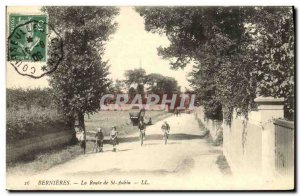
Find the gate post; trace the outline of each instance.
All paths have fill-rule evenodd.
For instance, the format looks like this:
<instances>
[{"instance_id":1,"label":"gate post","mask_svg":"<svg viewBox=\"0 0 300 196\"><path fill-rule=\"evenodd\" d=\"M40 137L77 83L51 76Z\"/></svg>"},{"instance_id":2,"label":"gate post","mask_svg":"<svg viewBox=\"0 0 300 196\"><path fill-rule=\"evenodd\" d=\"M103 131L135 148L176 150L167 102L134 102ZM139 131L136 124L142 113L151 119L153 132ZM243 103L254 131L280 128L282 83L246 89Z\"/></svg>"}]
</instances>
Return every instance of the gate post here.
<instances>
[{"instance_id":1,"label":"gate post","mask_svg":"<svg viewBox=\"0 0 300 196\"><path fill-rule=\"evenodd\" d=\"M260 120L262 128L262 171L264 176L266 180L270 180L274 179L275 165L275 128L273 123L275 119L284 117L284 106L283 101L284 103L284 98L264 97L259 97L254 100L258 106L258 108L260 115Z\"/></svg>"}]
</instances>

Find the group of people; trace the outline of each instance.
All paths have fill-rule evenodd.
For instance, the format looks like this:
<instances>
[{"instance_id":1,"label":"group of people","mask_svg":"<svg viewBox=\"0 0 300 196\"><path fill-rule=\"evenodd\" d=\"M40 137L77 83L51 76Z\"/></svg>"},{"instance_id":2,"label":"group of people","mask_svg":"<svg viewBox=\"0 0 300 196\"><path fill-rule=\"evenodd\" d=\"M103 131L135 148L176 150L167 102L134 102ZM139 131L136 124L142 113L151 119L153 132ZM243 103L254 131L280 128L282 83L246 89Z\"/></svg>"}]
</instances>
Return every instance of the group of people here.
<instances>
[{"instance_id":1,"label":"group of people","mask_svg":"<svg viewBox=\"0 0 300 196\"><path fill-rule=\"evenodd\" d=\"M139 131L140 129L140 133L141 147L143 144L143 140L145 139L146 133L146 125L143 120L143 118L139 121L138 125ZM170 129L170 125L166 122L168 121L164 121L164 122L161 127L161 129L163 133L163 139L165 142L165 144L167 144L167 140L169 135Z\"/></svg>"},{"instance_id":2,"label":"group of people","mask_svg":"<svg viewBox=\"0 0 300 196\"><path fill-rule=\"evenodd\" d=\"M97 130L95 136L94 135L95 140L94 151L97 152L103 152L104 136L103 132L101 128L97 128ZM113 152L116 152L116 147L119 143L118 138L118 134L117 130L115 126L113 126L110 133L110 140L113 147ZM168 138L170 128L169 124L165 121L161 127L161 128L163 132L163 139L166 141ZM141 139L145 138L146 124L142 121L140 121L138 125L138 127L140 131L140 137L142 137ZM81 134L78 139L79 139L81 148L83 148L85 154L86 146L86 142L84 137L84 133L82 130Z\"/></svg>"},{"instance_id":3,"label":"group of people","mask_svg":"<svg viewBox=\"0 0 300 196\"><path fill-rule=\"evenodd\" d=\"M95 136L95 145L94 150L97 152L103 152L104 135L101 128L98 128L96 133ZM113 126L110 133L110 137L113 147L113 152L116 152L116 144L117 146L119 142L118 141L118 133L115 126Z\"/></svg>"},{"instance_id":4,"label":"group of people","mask_svg":"<svg viewBox=\"0 0 300 196\"><path fill-rule=\"evenodd\" d=\"M94 150L97 152L103 152L104 136L103 132L101 128L97 128L97 131L94 137L95 137L95 141ZM118 145L118 133L115 126L113 126L110 133L110 137L113 147L113 152L116 152L116 145ZM84 152L85 154L86 148L86 142L85 138L84 131L81 131L79 136L78 139L80 143L80 145Z\"/></svg>"}]
</instances>

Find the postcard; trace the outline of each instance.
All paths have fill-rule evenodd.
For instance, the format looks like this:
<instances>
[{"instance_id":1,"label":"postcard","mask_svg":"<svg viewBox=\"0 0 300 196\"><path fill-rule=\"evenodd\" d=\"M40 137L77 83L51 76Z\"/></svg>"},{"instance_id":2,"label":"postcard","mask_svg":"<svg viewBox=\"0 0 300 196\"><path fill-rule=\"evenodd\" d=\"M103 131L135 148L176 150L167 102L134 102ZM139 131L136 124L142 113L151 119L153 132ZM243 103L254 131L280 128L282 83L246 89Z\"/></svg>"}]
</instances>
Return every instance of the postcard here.
<instances>
[{"instance_id":1,"label":"postcard","mask_svg":"<svg viewBox=\"0 0 300 196\"><path fill-rule=\"evenodd\" d=\"M294 8L286 6L276 7L250 6L171 6L143 6L121 7L115 6L7 6L6 13L6 189L10 191L53 191L57 190L84 191L192 191L239 190L286 190L291 191L295 189L295 127L294 123L295 109L295 29Z\"/></svg>"}]
</instances>

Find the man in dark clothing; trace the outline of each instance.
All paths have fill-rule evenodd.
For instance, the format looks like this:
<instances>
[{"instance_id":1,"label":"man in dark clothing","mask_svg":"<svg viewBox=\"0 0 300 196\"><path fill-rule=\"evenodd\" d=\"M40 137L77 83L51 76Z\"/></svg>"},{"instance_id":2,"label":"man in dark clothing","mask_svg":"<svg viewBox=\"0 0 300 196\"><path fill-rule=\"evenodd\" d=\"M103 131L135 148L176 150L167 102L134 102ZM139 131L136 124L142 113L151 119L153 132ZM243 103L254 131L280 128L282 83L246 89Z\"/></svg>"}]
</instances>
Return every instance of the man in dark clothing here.
<instances>
[{"instance_id":1,"label":"man in dark clothing","mask_svg":"<svg viewBox=\"0 0 300 196\"><path fill-rule=\"evenodd\" d=\"M97 151L102 152L103 150L103 145L104 135L101 128L98 128L98 130L95 136L96 142L96 152L99 152Z\"/></svg>"},{"instance_id":2,"label":"man in dark clothing","mask_svg":"<svg viewBox=\"0 0 300 196\"><path fill-rule=\"evenodd\" d=\"M143 135L143 137L145 137L146 125L147 124L145 124L143 119L142 118L139 122L138 127L140 131Z\"/></svg>"}]
</instances>

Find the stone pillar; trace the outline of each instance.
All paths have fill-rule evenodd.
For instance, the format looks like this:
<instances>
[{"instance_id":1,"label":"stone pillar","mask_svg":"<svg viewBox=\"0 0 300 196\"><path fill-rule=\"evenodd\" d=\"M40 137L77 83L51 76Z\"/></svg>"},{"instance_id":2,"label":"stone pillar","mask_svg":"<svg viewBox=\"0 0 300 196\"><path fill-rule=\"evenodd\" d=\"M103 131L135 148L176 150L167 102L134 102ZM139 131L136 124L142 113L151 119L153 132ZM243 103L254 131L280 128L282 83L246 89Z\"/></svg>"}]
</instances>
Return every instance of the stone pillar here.
<instances>
[{"instance_id":1,"label":"stone pillar","mask_svg":"<svg viewBox=\"0 0 300 196\"><path fill-rule=\"evenodd\" d=\"M284 109L283 111L284 105L284 99L282 98L264 97L259 97L254 100L257 104L260 115L260 120L262 128L262 172L266 180L269 180L274 179L275 163L275 128L273 123L275 118L283 118L284 116Z\"/></svg>"}]
</instances>

